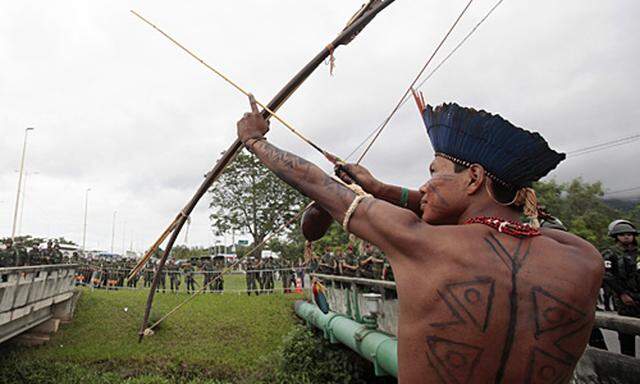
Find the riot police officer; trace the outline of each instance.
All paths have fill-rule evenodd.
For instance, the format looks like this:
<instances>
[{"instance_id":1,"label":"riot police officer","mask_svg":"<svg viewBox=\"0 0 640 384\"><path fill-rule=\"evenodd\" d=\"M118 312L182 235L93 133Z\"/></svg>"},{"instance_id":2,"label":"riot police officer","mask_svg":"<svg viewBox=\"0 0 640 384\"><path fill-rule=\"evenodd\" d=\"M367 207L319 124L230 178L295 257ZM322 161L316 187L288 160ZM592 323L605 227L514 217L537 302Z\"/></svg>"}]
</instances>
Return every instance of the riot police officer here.
<instances>
[{"instance_id":1,"label":"riot police officer","mask_svg":"<svg viewBox=\"0 0 640 384\"><path fill-rule=\"evenodd\" d=\"M628 316L640 318L640 274L638 270L638 254L636 238L638 232L635 226L627 220L615 220L608 226L608 235L615 240L615 245L604 250L602 254L605 265L604 283L613 291L613 298L618 314ZM622 353L631 356L635 356L635 335L618 333Z\"/></svg>"}]
</instances>

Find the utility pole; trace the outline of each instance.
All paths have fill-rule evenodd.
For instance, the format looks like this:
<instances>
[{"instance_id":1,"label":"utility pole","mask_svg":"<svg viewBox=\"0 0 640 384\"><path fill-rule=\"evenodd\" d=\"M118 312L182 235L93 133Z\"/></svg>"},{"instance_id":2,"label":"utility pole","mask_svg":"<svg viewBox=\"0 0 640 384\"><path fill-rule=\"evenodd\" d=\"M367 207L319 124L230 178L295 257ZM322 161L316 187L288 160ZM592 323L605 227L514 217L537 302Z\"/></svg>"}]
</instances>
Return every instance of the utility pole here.
<instances>
[{"instance_id":1,"label":"utility pole","mask_svg":"<svg viewBox=\"0 0 640 384\"><path fill-rule=\"evenodd\" d=\"M126 251L125 246L125 242L126 220L123 222L122 237L122 255L124 258Z\"/></svg>"},{"instance_id":2,"label":"utility pole","mask_svg":"<svg viewBox=\"0 0 640 384\"><path fill-rule=\"evenodd\" d=\"M25 129L23 145L19 175L18 185L16 197L16 201L14 210L14 214L12 230L11 237L13 241L15 239L17 219L18 215L18 210L20 201L20 197L24 167L26 151L27 140L28 132L35 129L31 127Z\"/></svg>"},{"instance_id":3,"label":"utility pole","mask_svg":"<svg viewBox=\"0 0 640 384\"><path fill-rule=\"evenodd\" d=\"M116 217L117 211L114 211L113 216L112 226L112 230L111 249L111 254L115 253L114 252L114 248L115 232L115 227Z\"/></svg>"},{"instance_id":4,"label":"utility pole","mask_svg":"<svg viewBox=\"0 0 640 384\"><path fill-rule=\"evenodd\" d=\"M82 248L83 252L86 252L86 231L87 227L88 207L88 198L89 192L92 188L87 188L85 192L85 201L84 218L83 229Z\"/></svg>"},{"instance_id":5,"label":"utility pole","mask_svg":"<svg viewBox=\"0 0 640 384\"><path fill-rule=\"evenodd\" d=\"M19 236L22 234L22 230L23 216L26 197L27 184L27 180L28 180L30 175L36 175L40 173L38 172L31 172L25 171L24 176L24 180L22 188L22 203L20 207L20 211L18 223L17 235Z\"/></svg>"}]
</instances>

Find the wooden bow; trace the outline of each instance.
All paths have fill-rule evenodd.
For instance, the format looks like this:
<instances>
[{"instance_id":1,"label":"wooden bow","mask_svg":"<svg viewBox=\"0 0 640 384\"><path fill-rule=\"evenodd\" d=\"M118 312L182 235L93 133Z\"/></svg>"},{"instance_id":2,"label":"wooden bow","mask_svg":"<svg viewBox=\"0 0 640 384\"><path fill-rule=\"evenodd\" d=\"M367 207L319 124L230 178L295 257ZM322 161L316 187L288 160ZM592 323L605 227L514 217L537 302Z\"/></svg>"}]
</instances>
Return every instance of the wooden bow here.
<instances>
[{"instance_id":1,"label":"wooden bow","mask_svg":"<svg viewBox=\"0 0 640 384\"><path fill-rule=\"evenodd\" d=\"M147 300L144 317L139 333L139 342L143 338L151 310L154 296L159 279L160 273L185 222L199 201L224 170L227 165L233 160L243 146L237 138L224 153L214 166L205 176L204 180L194 195L148 251L131 273L131 277L140 272L151 256L170 233L171 234L165 250L158 264ZM374 17L396 0L371 0L360 9L349 21L347 25L342 31L331 43L327 45L287 83L267 105L261 113L264 118L268 120L272 115L266 109L276 112L319 65L326 59L331 56L337 47L350 43Z\"/></svg>"}]
</instances>

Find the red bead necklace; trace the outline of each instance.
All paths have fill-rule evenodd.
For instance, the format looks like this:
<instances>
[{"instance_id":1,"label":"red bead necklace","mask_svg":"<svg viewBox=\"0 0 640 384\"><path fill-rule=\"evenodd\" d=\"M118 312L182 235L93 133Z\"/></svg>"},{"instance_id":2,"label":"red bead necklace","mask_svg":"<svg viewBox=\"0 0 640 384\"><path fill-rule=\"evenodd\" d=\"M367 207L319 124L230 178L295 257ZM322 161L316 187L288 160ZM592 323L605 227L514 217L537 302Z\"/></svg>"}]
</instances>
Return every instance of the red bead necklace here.
<instances>
[{"instance_id":1,"label":"red bead necklace","mask_svg":"<svg viewBox=\"0 0 640 384\"><path fill-rule=\"evenodd\" d=\"M539 229L533 227L529 224L508 220L496 217L478 216L466 220L464 224L484 224L498 230L498 232L517 237L532 237L541 235Z\"/></svg>"}]
</instances>

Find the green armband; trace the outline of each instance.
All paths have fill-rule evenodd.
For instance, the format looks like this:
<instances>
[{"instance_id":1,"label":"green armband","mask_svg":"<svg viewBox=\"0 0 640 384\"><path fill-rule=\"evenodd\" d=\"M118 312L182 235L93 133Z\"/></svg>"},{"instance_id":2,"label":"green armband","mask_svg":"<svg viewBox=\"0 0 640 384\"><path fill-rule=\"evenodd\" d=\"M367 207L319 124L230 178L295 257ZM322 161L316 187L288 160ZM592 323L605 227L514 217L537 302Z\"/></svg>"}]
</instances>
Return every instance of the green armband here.
<instances>
[{"instance_id":1,"label":"green armband","mask_svg":"<svg viewBox=\"0 0 640 384\"><path fill-rule=\"evenodd\" d=\"M406 208L408 204L409 195L409 191L408 189L403 187L401 190L400 206L404 208Z\"/></svg>"}]
</instances>

